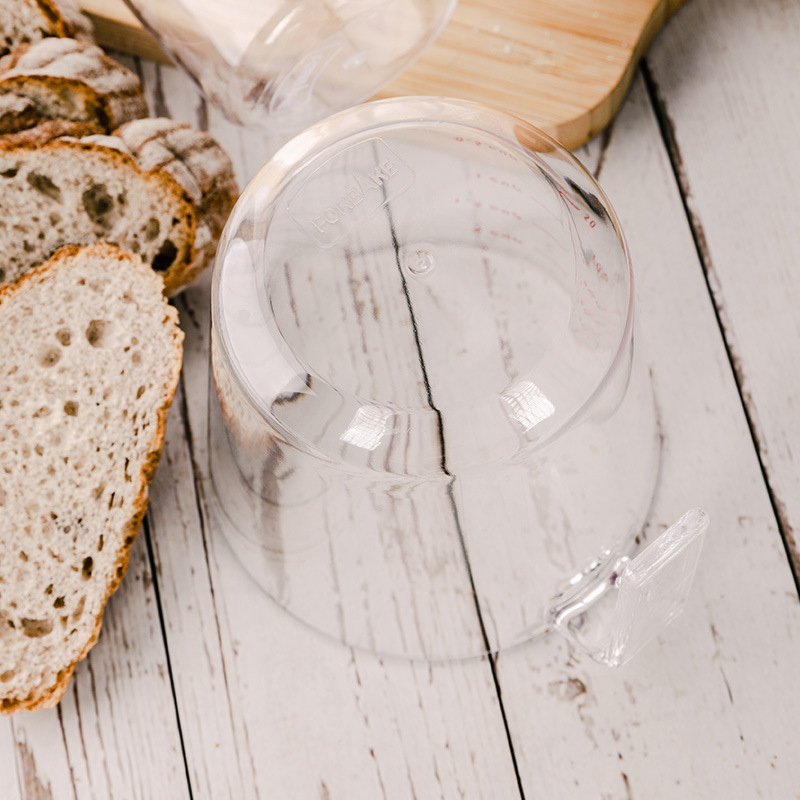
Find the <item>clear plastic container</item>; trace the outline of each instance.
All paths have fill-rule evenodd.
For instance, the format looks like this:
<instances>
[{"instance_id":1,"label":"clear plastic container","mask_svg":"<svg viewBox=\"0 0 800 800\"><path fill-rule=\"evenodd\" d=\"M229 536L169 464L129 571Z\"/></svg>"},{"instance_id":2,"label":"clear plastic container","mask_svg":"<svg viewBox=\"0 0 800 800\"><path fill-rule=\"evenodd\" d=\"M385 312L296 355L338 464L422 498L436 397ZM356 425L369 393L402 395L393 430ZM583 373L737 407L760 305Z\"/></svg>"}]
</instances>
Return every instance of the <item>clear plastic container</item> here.
<instances>
[{"instance_id":1,"label":"clear plastic container","mask_svg":"<svg viewBox=\"0 0 800 800\"><path fill-rule=\"evenodd\" d=\"M614 211L589 174L560 146L519 119L469 103L437 98L403 98L352 108L304 132L278 152L246 188L228 223L219 248L213 283L209 449L215 523L260 585L291 614L330 636L375 652L433 659L470 656L514 646L556 626L607 664L623 661L672 617L688 590L705 519L694 517L664 545L633 561L659 472L659 438L649 377L635 340L633 281L628 254ZM620 588L619 577L626 568L631 588L648 575L649 611L632 626L637 588L620 597L621 615L605 611L589 626L585 612L598 598ZM689 582L652 579L678 564Z\"/></svg>"},{"instance_id":2,"label":"clear plastic container","mask_svg":"<svg viewBox=\"0 0 800 800\"><path fill-rule=\"evenodd\" d=\"M456 0L225 0L125 0L164 51L197 82L208 99L236 123L264 127L275 132L294 131L344 108L369 98L411 64L437 35L450 16Z\"/></svg>"}]
</instances>

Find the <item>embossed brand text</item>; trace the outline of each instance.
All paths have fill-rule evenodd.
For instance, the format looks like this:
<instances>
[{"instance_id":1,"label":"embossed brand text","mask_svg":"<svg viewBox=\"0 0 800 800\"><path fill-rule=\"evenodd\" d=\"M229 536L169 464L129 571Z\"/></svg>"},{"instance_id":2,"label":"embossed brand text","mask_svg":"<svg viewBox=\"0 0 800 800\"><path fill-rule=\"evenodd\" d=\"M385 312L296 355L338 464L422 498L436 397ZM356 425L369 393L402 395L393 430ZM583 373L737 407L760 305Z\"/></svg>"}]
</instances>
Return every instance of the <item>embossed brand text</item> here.
<instances>
[{"instance_id":1,"label":"embossed brand text","mask_svg":"<svg viewBox=\"0 0 800 800\"><path fill-rule=\"evenodd\" d=\"M370 192L381 190L382 185L388 182L391 177L397 173L397 166L390 160L384 160L372 170L365 174L354 172L352 185L330 205L325 208L321 214L311 218L311 223L318 232L322 233L326 225L334 225L338 223L363 201Z\"/></svg>"}]
</instances>

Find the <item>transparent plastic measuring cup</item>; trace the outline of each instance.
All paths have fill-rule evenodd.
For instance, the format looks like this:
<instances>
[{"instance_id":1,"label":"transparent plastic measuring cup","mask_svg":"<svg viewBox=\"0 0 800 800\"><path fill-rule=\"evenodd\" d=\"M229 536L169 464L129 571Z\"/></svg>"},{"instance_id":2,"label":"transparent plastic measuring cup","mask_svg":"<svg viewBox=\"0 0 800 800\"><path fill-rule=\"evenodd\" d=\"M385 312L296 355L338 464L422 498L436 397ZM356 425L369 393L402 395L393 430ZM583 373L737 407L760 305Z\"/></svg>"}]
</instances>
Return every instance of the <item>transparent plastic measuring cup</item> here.
<instances>
[{"instance_id":1,"label":"transparent plastic measuring cup","mask_svg":"<svg viewBox=\"0 0 800 800\"><path fill-rule=\"evenodd\" d=\"M449 18L457 0L225 0L125 0L165 52L197 82L207 97L234 122L267 128L275 132L295 131L341 109L367 99L409 66L436 36Z\"/></svg>"},{"instance_id":2,"label":"transparent plastic measuring cup","mask_svg":"<svg viewBox=\"0 0 800 800\"><path fill-rule=\"evenodd\" d=\"M213 280L209 452L215 523L263 589L298 619L338 639L376 652L434 659L469 656L511 647L556 627L602 662L621 663L677 613L688 591L707 520L695 511L642 552L638 542L658 477L659 439L648 373L635 342L633 276L618 221L599 187L568 152L521 120L473 104L436 98L404 98L352 108L302 133L274 156L243 193L222 238Z\"/></svg>"}]
</instances>

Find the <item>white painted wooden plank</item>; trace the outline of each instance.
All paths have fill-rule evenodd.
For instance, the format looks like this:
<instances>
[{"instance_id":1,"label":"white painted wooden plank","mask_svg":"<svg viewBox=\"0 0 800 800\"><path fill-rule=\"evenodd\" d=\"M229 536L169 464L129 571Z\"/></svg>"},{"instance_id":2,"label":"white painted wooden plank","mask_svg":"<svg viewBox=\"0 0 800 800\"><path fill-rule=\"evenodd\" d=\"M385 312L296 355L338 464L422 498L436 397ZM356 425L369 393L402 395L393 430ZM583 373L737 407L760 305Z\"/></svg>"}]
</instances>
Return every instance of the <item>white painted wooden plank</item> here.
<instances>
[{"instance_id":1,"label":"white painted wooden plank","mask_svg":"<svg viewBox=\"0 0 800 800\"><path fill-rule=\"evenodd\" d=\"M647 59L671 124L689 207L694 214L715 300L740 378L761 451L794 558L796 570L800 571L800 472L797 461L800 454L800 370L796 369L800 348L800 279L797 266L800 259L796 199L800 170L800 93L796 79L800 65L800 5L772 0L752 4L743 0L699 0L686 5L656 43Z\"/></svg>"},{"instance_id":2,"label":"white painted wooden plank","mask_svg":"<svg viewBox=\"0 0 800 800\"><path fill-rule=\"evenodd\" d=\"M15 741L13 727L13 723L0 725L0 775L4 776L4 790L9 800L22 800L21 783L17 770L16 758L18 751Z\"/></svg>"},{"instance_id":3,"label":"white painted wooden plank","mask_svg":"<svg viewBox=\"0 0 800 800\"><path fill-rule=\"evenodd\" d=\"M204 127L203 123L205 116L205 101L195 84L190 80L177 68L160 64L144 59L134 59L134 63L141 79L151 116L169 116L176 120L198 127Z\"/></svg>"},{"instance_id":4,"label":"white painted wooden plank","mask_svg":"<svg viewBox=\"0 0 800 800\"><path fill-rule=\"evenodd\" d=\"M408 134L389 139L396 152L418 172L418 185L425 186L424 176L435 173L436 203L430 209L417 185L389 205L401 254L425 246L434 262L431 272L419 277L406 271L406 284L433 405L441 415L448 471L454 476L454 496L480 607L492 647L515 645L543 627L546 601L574 574L606 547L616 546L639 531L650 500L654 437L652 411L632 380L630 396L611 419L583 424L579 434L564 436L522 459L511 455L521 451L525 437L509 417L501 398L523 378L533 380L563 418L572 414L603 375L612 354L601 349L607 346L597 336L568 350L569 332L578 321L571 307L574 250L568 227L566 204L545 184L528 183L511 158L488 140L440 140L441 150ZM618 312L585 312L584 330L594 331L616 325L621 333L628 307L624 286ZM651 435L636 448L627 439L638 421L641 436ZM594 307L613 307L617 298L608 290ZM492 467L476 470L476 453L481 453ZM624 255L617 266L627 275ZM603 291L602 285L593 287L594 297ZM566 371L582 380L563 378Z\"/></svg>"},{"instance_id":5,"label":"white painted wooden plank","mask_svg":"<svg viewBox=\"0 0 800 800\"><path fill-rule=\"evenodd\" d=\"M66 750L63 732L56 709L15 717L9 720L8 730L13 733L14 753L16 757L16 779L21 797L48 800L73 800L76 796Z\"/></svg>"},{"instance_id":6,"label":"white painted wooden plank","mask_svg":"<svg viewBox=\"0 0 800 800\"><path fill-rule=\"evenodd\" d=\"M232 644L222 639L207 558L205 540L194 483L195 479L183 420L184 390L182 384L175 401L182 413L169 417L163 463L152 485L153 547L161 593L167 639L173 649L170 653L178 711L181 716L189 777L194 798L240 797L245 798L259 796L239 698L229 696L224 656L232 657ZM193 83L177 69L141 59L138 66L152 115L165 115L198 127L206 127L206 103ZM198 321L181 306L181 325L186 333L185 362L193 361L189 352L198 337L203 348L206 330L198 331ZM228 148L241 184L241 152ZM207 299L209 288L207 273L196 290ZM199 357L207 361L207 350Z\"/></svg>"},{"instance_id":7,"label":"white painted wooden plank","mask_svg":"<svg viewBox=\"0 0 800 800\"><path fill-rule=\"evenodd\" d=\"M175 648L170 654L178 709L184 711L183 738L189 758L189 773L194 797L243 797L256 796L247 759L246 742L241 742L241 726L233 716L229 700L214 598L204 552L205 544L195 489L190 453L187 445L182 414L171 414L168 423L165 450L160 467L152 486L150 518L161 605L168 642L177 641L192 645ZM179 389L174 402L182 413L183 391ZM184 330L191 330L192 322L183 315L181 321Z\"/></svg>"},{"instance_id":8,"label":"white painted wooden plank","mask_svg":"<svg viewBox=\"0 0 800 800\"><path fill-rule=\"evenodd\" d=\"M14 741L17 777L22 798L85 799L179 798L189 796L185 770L144 536L140 534L133 548L128 574L106 608L100 639L85 661L80 663L59 708L18 714L0 721L0 726L14 733L1 739L3 749ZM6 749L0 760L10 760L12 756Z\"/></svg>"},{"instance_id":9,"label":"white painted wooden plank","mask_svg":"<svg viewBox=\"0 0 800 800\"><path fill-rule=\"evenodd\" d=\"M526 797L793 797L800 783L795 724L800 708L794 667L800 658L800 608L741 409L680 200L658 131L639 79L614 127L599 179L617 208L630 243L637 277L642 340L653 371L665 440L663 474L648 534L654 537L691 504L705 505L713 521L687 613L626 667L611 673L574 654L566 643L556 638L498 657L498 674Z\"/></svg>"},{"instance_id":10,"label":"white painted wooden plank","mask_svg":"<svg viewBox=\"0 0 800 800\"><path fill-rule=\"evenodd\" d=\"M376 214L340 245L321 249L279 207L272 219L263 258L280 259L270 280L270 302L278 328L310 374L311 391L274 406L273 413L312 445L350 466L350 474L334 474L319 460L277 441L267 453L262 442L276 437L254 416L238 439L241 450L223 467L229 440L223 435L211 456L235 481L224 487L232 497L239 475L248 475L256 490L231 501L227 508L232 518L241 510L261 518L270 547L282 549L282 558L265 559L264 548L251 548L242 534L238 545L248 547L244 563L261 565L261 579L271 582L267 590L294 614L337 638L382 653L439 656L452 652L480 653L483 645L448 487L449 478L439 471L442 459L436 415L429 406L415 342L415 331L387 217ZM356 422L365 409L386 412L377 440L362 448L363 429ZM259 364L265 355L260 330L248 327L241 348L252 347L251 363ZM239 295L232 290L224 292L231 320L241 316ZM312 199L324 208L330 182L317 178ZM342 170L349 181L353 170L363 172L368 168L348 161ZM230 407L242 406L230 392L224 401ZM420 470L435 476L431 481L419 482ZM280 469L266 468L280 458ZM333 197L341 190L334 177ZM358 148L348 153L359 162Z\"/></svg>"},{"instance_id":11,"label":"white painted wooden plank","mask_svg":"<svg viewBox=\"0 0 800 800\"><path fill-rule=\"evenodd\" d=\"M73 689L62 704L62 723L78 798L99 796L111 798L176 798L189 796L161 629L143 533L138 539L123 589L113 598L106 613L102 636L86 669L78 671ZM96 661L102 657L109 667L100 670Z\"/></svg>"}]
</instances>

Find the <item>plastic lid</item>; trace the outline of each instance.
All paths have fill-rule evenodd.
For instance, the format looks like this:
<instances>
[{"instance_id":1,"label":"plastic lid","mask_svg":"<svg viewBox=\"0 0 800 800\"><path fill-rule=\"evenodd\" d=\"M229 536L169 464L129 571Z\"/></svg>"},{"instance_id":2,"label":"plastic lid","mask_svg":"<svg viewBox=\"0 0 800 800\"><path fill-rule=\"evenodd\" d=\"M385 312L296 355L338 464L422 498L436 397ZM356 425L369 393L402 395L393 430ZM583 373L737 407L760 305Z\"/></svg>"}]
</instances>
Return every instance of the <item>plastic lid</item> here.
<instances>
[{"instance_id":1,"label":"plastic lid","mask_svg":"<svg viewBox=\"0 0 800 800\"><path fill-rule=\"evenodd\" d=\"M199 83L207 97L235 122L266 127L275 131L295 131L337 111L369 98L414 62L438 34L451 15L456 0L233 0L223 3L214 0L126 0L164 50Z\"/></svg>"}]
</instances>

